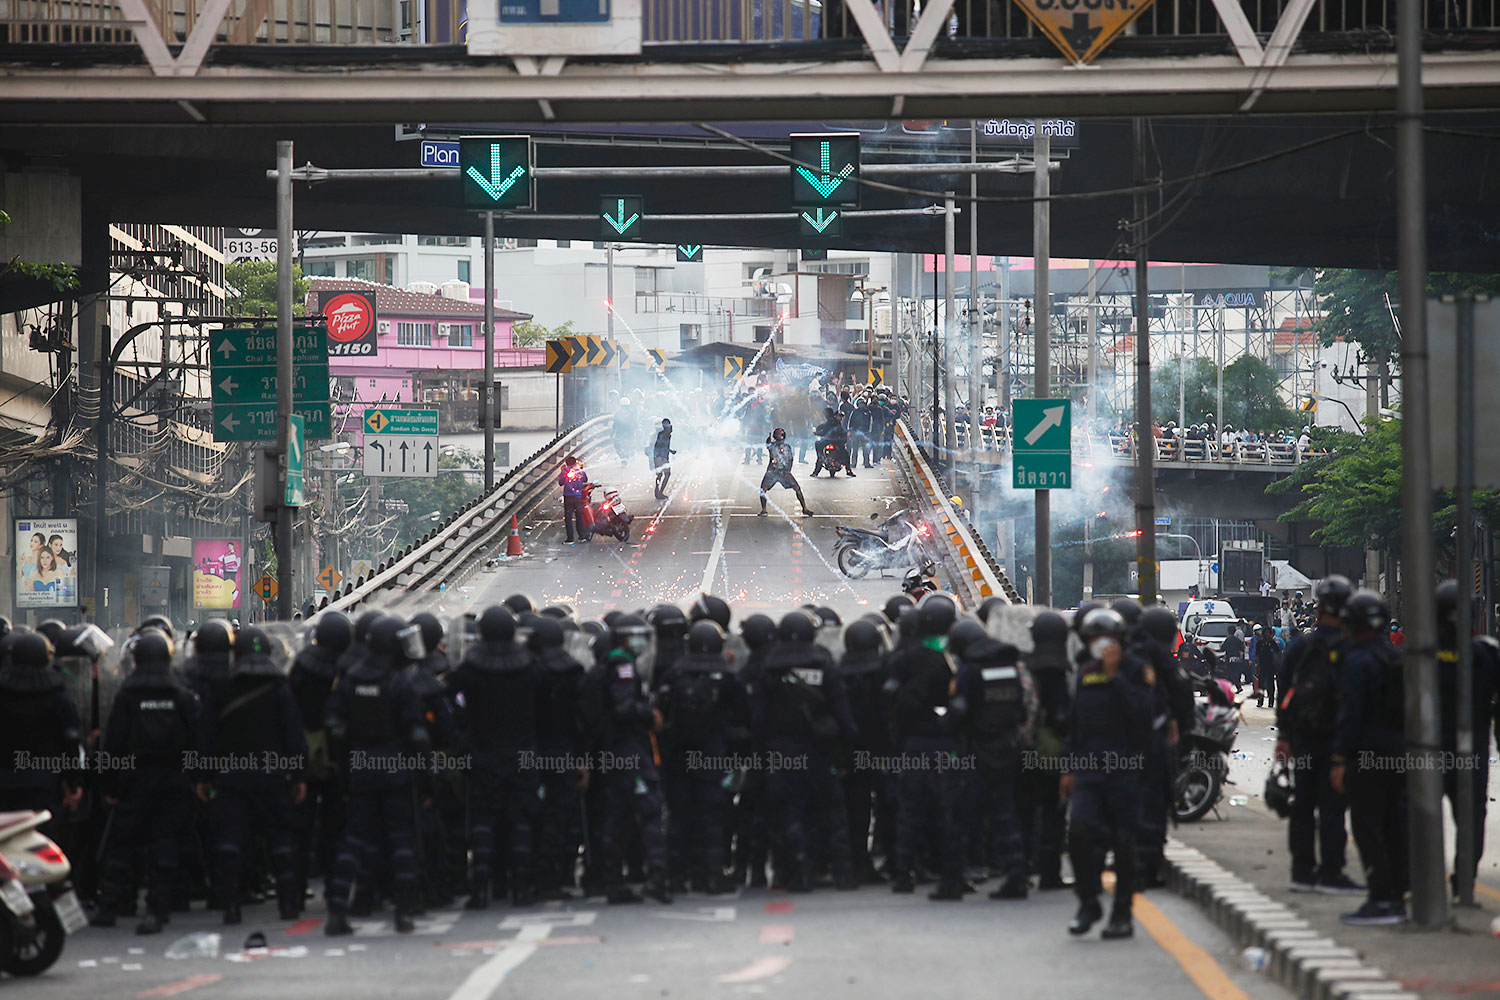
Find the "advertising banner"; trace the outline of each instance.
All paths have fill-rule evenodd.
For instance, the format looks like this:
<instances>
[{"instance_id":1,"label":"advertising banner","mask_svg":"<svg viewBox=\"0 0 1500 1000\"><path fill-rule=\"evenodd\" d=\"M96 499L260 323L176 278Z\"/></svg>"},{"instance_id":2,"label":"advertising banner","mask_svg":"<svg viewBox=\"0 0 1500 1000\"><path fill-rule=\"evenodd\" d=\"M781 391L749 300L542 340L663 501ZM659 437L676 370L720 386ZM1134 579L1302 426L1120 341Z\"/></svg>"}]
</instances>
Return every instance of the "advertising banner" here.
<instances>
[{"instance_id":1,"label":"advertising banner","mask_svg":"<svg viewBox=\"0 0 1500 1000\"><path fill-rule=\"evenodd\" d=\"M72 518L47 518L43 519L17 519L15 523L16 581L15 608L70 608L78 605L78 553L77 520Z\"/></svg>"},{"instance_id":2,"label":"advertising banner","mask_svg":"<svg viewBox=\"0 0 1500 1000\"><path fill-rule=\"evenodd\" d=\"M318 295L318 309L326 319L328 354L332 357L375 357L377 349L377 322L375 292L337 291L320 291Z\"/></svg>"},{"instance_id":3,"label":"advertising banner","mask_svg":"<svg viewBox=\"0 0 1500 1000\"><path fill-rule=\"evenodd\" d=\"M240 608L242 559L242 543L236 539L195 539L193 545L192 591L194 609L227 610Z\"/></svg>"}]
</instances>

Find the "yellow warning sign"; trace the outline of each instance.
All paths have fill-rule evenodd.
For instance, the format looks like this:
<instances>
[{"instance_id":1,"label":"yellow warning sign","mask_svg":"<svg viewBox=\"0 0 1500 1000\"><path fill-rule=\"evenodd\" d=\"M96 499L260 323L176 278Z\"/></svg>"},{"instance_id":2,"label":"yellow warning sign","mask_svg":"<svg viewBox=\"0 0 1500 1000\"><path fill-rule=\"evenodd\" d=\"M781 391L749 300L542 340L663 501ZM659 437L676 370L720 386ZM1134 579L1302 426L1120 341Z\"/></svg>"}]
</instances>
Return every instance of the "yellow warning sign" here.
<instances>
[{"instance_id":1,"label":"yellow warning sign","mask_svg":"<svg viewBox=\"0 0 1500 1000\"><path fill-rule=\"evenodd\" d=\"M1151 6L1152 0L1014 0L1026 15L1061 51L1072 63L1089 64L1121 34L1130 23Z\"/></svg>"},{"instance_id":2,"label":"yellow warning sign","mask_svg":"<svg viewBox=\"0 0 1500 1000\"><path fill-rule=\"evenodd\" d=\"M727 379L734 379L742 377L744 373L745 358L730 355L724 357L724 377Z\"/></svg>"},{"instance_id":3,"label":"yellow warning sign","mask_svg":"<svg viewBox=\"0 0 1500 1000\"><path fill-rule=\"evenodd\" d=\"M880 387L884 385L884 380L883 369L872 367L868 369L867 384L874 387Z\"/></svg>"}]
</instances>

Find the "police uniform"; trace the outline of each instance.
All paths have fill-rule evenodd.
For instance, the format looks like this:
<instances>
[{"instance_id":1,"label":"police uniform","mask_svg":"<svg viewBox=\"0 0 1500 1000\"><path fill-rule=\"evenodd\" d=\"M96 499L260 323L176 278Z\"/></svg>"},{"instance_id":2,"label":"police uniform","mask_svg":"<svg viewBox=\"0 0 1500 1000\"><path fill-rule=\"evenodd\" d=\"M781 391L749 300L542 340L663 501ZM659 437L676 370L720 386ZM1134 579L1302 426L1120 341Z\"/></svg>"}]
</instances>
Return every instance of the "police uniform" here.
<instances>
[{"instance_id":1,"label":"police uniform","mask_svg":"<svg viewBox=\"0 0 1500 1000\"><path fill-rule=\"evenodd\" d=\"M562 627L544 622L537 624L530 643L540 667L542 682L537 733L537 754L547 762L540 768L541 779L540 798L536 822L535 868L538 891L544 897L558 897L575 886L575 870L583 834L581 781L587 747L581 704L586 668L563 648Z\"/></svg>"},{"instance_id":2,"label":"police uniform","mask_svg":"<svg viewBox=\"0 0 1500 1000\"><path fill-rule=\"evenodd\" d=\"M1144 667L1151 667L1151 733L1147 741L1141 779L1141 811L1137 845L1138 878L1141 889L1162 886L1161 871L1176 772L1175 745L1169 742L1169 723L1176 721L1180 737L1192 727L1195 710L1191 682L1166 645L1153 637L1141 634L1127 652L1127 663L1138 672Z\"/></svg>"},{"instance_id":3,"label":"police uniform","mask_svg":"<svg viewBox=\"0 0 1500 1000\"><path fill-rule=\"evenodd\" d=\"M601 842L598 846L601 880L612 901L621 902L637 899L623 884L623 852L632 830L639 833L649 892L667 900L667 865L660 775L653 732L654 710L637 671L635 658L627 649L617 648L608 653L598 679L603 688L594 695L602 695L608 727L600 762L601 805L604 813Z\"/></svg>"},{"instance_id":4,"label":"police uniform","mask_svg":"<svg viewBox=\"0 0 1500 1000\"><path fill-rule=\"evenodd\" d=\"M440 761L457 751L458 735L454 708L443 678L450 670L447 654L435 648L437 639L423 639L432 643L423 661L406 667L405 674L429 734L434 757L432 766L421 769L417 777L417 864L422 876L424 902L430 906L446 905L462 883L462 865L455 867L449 820L462 813L448 806L448 799L458 799L450 786L457 776Z\"/></svg>"},{"instance_id":5,"label":"police uniform","mask_svg":"<svg viewBox=\"0 0 1500 1000\"><path fill-rule=\"evenodd\" d=\"M50 652L41 636L26 637L13 633L6 641L8 660L0 670L0 759L7 763L0 771L0 811L27 810L50 810L54 818L42 827L43 832L54 837L62 822L62 795L64 788L78 788L82 774L79 712L61 674L49 668ZM13 648L22 641L36 645L37 662L22 663ZM57 762L62 759L72 760L74 767L61 769Z\"/></svg>"},{"instance_id":6,"label":"police uniform","mask_svg":"<svg viewBox=\"0 0 1500 1000\"><path fill-rule=\"evenodd\" d=\"M1405 705L1403 667L1399 651L1381 634L1348 639L1341 650L1340 699L1333 762L1345 765L1345 789L1348 796L1350 827L1368 878L1368 902L1405 910L1403 900L1408 886L1406 808L1405 749Z\"/></svg>"},{"instance_id":7,"label":"police uniform","mask_svg":"<svg viewBox=\"0 0 1500 1000\"><path fill-rule=\"evenodd\" d=\"M1488 794L1490 726L1496 712L1496 687L1500 680L1500 661L1494 641L1488 637L1473 639L1472 644L1472 680L1471 722L1473 738L1473 754L1467 761L1459 761L1457 754L1458 701L1457 697L1458 659L1455 636L1440 629L1440 641L1437 655L1443 749L1459 765L1444 771L1444 791L1452 806L1456 823L1459 783L1467 778L1473 785L1474 865L1476 870L1483 853ZM1476 871L1472 870L1457 878L1473 879ZM1457 857L1453 868L1457 872Z\"/></svg>"},{"instance_id":8,"label":"police uniform","mask_svg":"<svg viewBox=\"0 0 1500 1000\"><path fill-rule=\"evenodd\" d=\"M940 881L938 895L951 899L962 893L964 851L959 826L958 727L956 718L948 718L950 689L954 682L954 667L942 648L942 636L934 636L892 657L892 679L898 686L892 706L893 725L902 755L901 770L897 777L898 799L897 829L892 867L893 890L911 892L912 878L928 836L934 836L939 845Z\"/></svg>"},{"instance_id":9,"label":"police uniform","mask_svg":"<svg viewBox=\"0 0 1500 1000\"><path fill-rule=\"evenodd\" d=\"M1292 640L1282 660L1277 681L1280 698L1277 703L1276 718L1278 733L1288 742L1297 766L1292 772L1294 792L1288 826L1288 841L1294 885L1313 885L1344 877L1348 835L1346 831L1347 796L1333 788L1329 778L1338 711L1343 633L1337 625L1319 624L1311 631Z\"/></svg>"},{"instance_id":10,"label":"police uniform","mask_svg":"<svg viewBox=\"0 0 1500 1000\"><path fill-rule=\"evenodd\" d=\"M1073 669L1066 652L1067 624L1053 612L1042 613L1049 617L1032 627L1034 649L1023 659L1038 696L1039 713L1035 730L1035 763L1023 769L1021 784L1021 828L1030 867L1038 876L1039 889L1063 888L1060 869L1066 834L1066 807L1057 794L1062 771L1060 760L1072 713L1071 681Z\"/></svg>"},{"instance_id":11,"label":"police uniform","mask_svg":"<svg viewBox=\"0 0 1500 1000\"><path fill-rule=\"evenodd\" d=\"M857 735L845 748L842 757L842 785L850 843L852 868L858 877L866 881L879 880L871 856L872 840L877 852L889 858L895 822L895 798L889 786L889 777L878 761L890 754L890 738L884 689L889 673L880 648L856 648L857 640L849 636L856 626L851 625L845 636L845 653L839 663L838 672L843 683Z\"/></svg>"},{"instance_id":12,"label":"police uniform","mask_svg":"<svg viewBox=\"0 0 1500 1000\"><path fill-rule=\"evenodd\" d=\"M303 801L295 807L298 844L294 865L302 899L311 870L326 875L331 870L344 834L346 782L330 745L325 714L330 693L338 676L337 663L349 640L346 621L342 637L344 645L326 641L323 634L298 653L288 673L288 686L296 703L308 752L307 763L303 773L306 791ZM329 632L320 620L319 632Z\"/></svg>"}]
</instances>

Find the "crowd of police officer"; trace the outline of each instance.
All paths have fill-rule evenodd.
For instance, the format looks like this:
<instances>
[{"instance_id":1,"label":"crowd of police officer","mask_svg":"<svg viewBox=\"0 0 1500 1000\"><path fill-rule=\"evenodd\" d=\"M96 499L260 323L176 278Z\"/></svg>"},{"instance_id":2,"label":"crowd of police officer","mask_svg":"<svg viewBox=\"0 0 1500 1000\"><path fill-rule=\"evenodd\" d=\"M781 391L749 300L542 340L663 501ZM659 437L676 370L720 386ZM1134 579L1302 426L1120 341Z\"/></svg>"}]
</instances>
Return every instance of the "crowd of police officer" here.
<instances>
[{"instance_id":1,"label":"crowd of police officer","mask_svg":"<svg viewBox=\"0 0 1500 1000\"><path fill-rule=\"evenodd\" d=\"M207 622L177 656L171 623L153 618L124 643L125 676L94 750L129 765L97 767L102 810L96 841L70 847L101 858L92 891L95 925L110 926L147 898L138 933L157 933L200 883L228 925L272 887L282 920L301 916L312 876L324 876L328 935L352 933L351 919L393 904L395 929L410 932L418 914L462 899L469 909L595 894L621 904L771 885L795 892L883 883L898 894L932 882L931 900L958 901L989 879L999 901L1065 888L1060 857L1070 855L1079 907L1069 931L1082 935L1103 919L1101 869L1111 851L1117 883L1104 937L1131 937L1131 896L1159 879L1178 736L1193 722L1192 684L1173 652L1177 623L1165 608L1083 606L1072 618L988 602L971 618L941 591L914 603L903 594L847 625L830 609L806 605L775 620L755 613L734 624L727 602L704 594L685 611L671 604L581 622L568 606L537 607L518 594L447 631L434 615L322 613L286 670L272 629ZM49 678L56 646L41 633L15 632L4 644L0 739L38 754L79 746L81 726L70 695ZM53 773L28 796L7 791L5 804L68 809L74 775Z\"/></svg>"}]
</instances>

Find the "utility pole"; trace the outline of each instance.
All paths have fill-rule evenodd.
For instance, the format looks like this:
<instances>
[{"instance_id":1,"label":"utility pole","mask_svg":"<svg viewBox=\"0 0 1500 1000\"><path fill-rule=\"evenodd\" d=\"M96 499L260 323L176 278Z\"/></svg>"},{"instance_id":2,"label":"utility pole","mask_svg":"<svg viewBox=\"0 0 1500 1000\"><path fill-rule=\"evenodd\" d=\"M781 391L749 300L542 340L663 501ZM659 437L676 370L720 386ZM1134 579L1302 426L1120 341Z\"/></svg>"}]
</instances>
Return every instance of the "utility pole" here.
<instances>
[{"instance_id":1,"label":"utility pole","mask_svg":"<svg viewBox=\"0 0 1500 1000\"><path fill-rule=\"evenodd\" d=\"M1225 339L1227 335L1226 322L1227 314L1221 297L1219 308L1216 355L1217 364L1216 413L1215 443L1222 449L1222 436L1224 431L1223 408L1223 379Z\"/></svg>"},{"instance_id":2,"label":"utility pole","mask_svg":"<svg viewBox=\"0 0 1500 1000\"><path fill-rule=\"evenodd\" d=\"M1096 416L1096 398L1098 389L1097 338L1098 305L1096 261L1090 259L1088 263L1089 271L1087 286L1089 308L1086 320L1087 343L1086 348L1087 379L1086 416L1091 434Z\"/></svg>"},{"instance_id":3,"label":"utility pole","mask_svg":"<svg viewBox=\"0 0 1500 1000\"><path fill-rule=\"evenodd\" d=\"M295 604L293 562L293 508L286 506L287 463L290 453L291 418L293 410L293 259L294 245L292 176L293 162L293 142L278 140L276 189L277 197L277 435L278 452L276 463L278 474L274 495L277 510L275 540L277 563L277 616L279 621L290 621Z\"/></svg>"},{"instance_id":4,"label":"utility pole","mask_svg":"<svg viewBox=\"0 0 1500 1000\"><path fill-rule=\"evenodd\" d=\"M955 226L955 192L949 191L944 194L944 222L945 256L943 337L942 342L944 405L946 409L944 427L945 467L950 471L950 486L956 480L957 442L956 432L957 402L955 355L952 342L955 328L956 296L954 268L956 235Z\"/></svg>"},{"instance_id":5,"label":"utility pole","mask_svg":"<svg viewBox=\"0 0 1500 1000\"><path fill-rule=\"evenodd\" d=\"M968 339L969 447L970 459L969 500L972 514L973 500L979 481L980 420L985 399L981 375L982 359L983 323L981 313L981 301L978 290L978 219L977 215L978 199L977 173L970 176L969 230L969 292L967 333ZM978 163L977 146L977 121L970 120L970 163Z\"/></svg>"},{"instance_id":6,"label":"utility pole","mask_svg":"<svg viewBox=\"0 0 1500 1000\"><path fill-rule=\"evenodd\" d=\"M1401 523L1403 614L1407 627L1403 650L1406 660L1406 737L1409 754L1420 756L1407 771L1412 920L1420 928L1434 930L1446 925L1449 903L1443 854L1442 773L1439 769L1440 726L1438 716L1439 693L1436 658L1436 614L1432 586L1435 560L1432 520L1428 338L1425 320L1427 275L1422 75L1423 0L1398 0L1397 187L1399 290L1401 316L1403 385Z\"/></svg>"},{"instance_id":7,"label":"utility pole","mask_svg":"<svg viewBox=\"0 0 1500 1000\"><path fill-rule=\"evenodd\" d=\"M1042 123L1037 121L1033 142L1034 208L1033 254L1034 258L1034 397L1041 400L1050 396L1050 137L1043 132ZM1035 490L1035 569L1034 603L1041 607L1051 606L1050 490Z\"/></svg>"},{"instance_id":8,"label":"utility pole","mask_svg":"<svg viewBox=\"0 0 1500 1000\"><path fill-rule=\"evenodd\" d=\"M999 407L1008 420L1010 405L1011 299L1009 276L1010 268L1010 257L1000 257L999 302L997 313L1000 330L997 342L998 355L996 368L997 396Z\"/></svg>"},{"instance_id":9,"label":"utility pole","mask_svg":"<svg viewBox=\"0 0 1500 1000\"><path fill-rule=\"evenodd\" d=\"M1135 183L1137 187L1134 201L1137 229L1135 233L1136 269L1135 322L1136 409L1137 441L1134 485L1137 537L1138 593L1141 604L1154 604L1158 594L1155 536L1154 477L1154 438L1151 421L1151 400L1148 262L1149 258L1149 243L1146 194L1144 188L1146 174L1145 119L1135 118L1133 124Z\"/></svg>"},{"instance_id":10,"label":"utility pole","mask_svg":"<svg viewBox=\"0 0 1500 1000\"><path fill-rule=\"evenodd\" d=\"M480 396L483 408L482 421L484 437L484 479L486 493L494 488L495 468L494 412L498 401L494 400L495 352L495 267L494 244L494 211L485 211L484 216L484 272L485 290L484 313L484 343L485 347L484 386Z\"/></svg>"},{"instance_id":11,"label":"utility pole","mask_svg":"<svg viewBox=\"0 0 1500 1000\"><path fill-rule=\"evenodd\" d=\"M1457 374L1456 409L1456 580L1458 591L1456 631L1457 674L1455 700L1460 709L1456 715L1456 751L1460 762L1455 810L1456 846L1454 889L1459 905L1473 906L1476 843L1473 821L1476 806L1472 767L1477 766L1472 712L1461 707L1473 704L1473 622L1475 572L1473 494L1475 474L1474 369L1474 294L1464 293L1457 296L1455 370Z\"/></svg>"}]
</instances>

